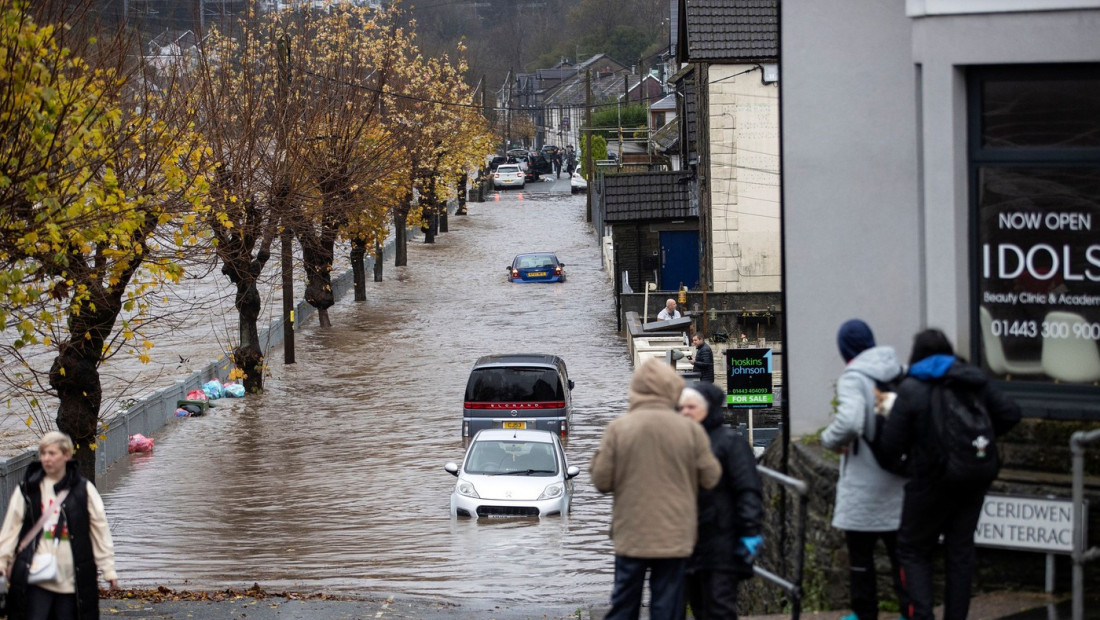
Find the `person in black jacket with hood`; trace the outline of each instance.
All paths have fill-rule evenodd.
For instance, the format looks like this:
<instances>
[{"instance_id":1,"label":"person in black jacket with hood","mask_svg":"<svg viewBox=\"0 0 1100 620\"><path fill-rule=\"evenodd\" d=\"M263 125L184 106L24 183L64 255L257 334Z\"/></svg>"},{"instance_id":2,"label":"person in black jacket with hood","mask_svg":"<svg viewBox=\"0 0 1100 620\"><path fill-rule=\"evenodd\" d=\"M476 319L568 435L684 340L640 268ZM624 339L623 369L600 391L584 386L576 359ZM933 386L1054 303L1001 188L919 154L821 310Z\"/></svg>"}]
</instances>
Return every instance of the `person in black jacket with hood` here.
<instances>
[{"instance_id":1,"label":"person in black jacket with hood","mask_svg":"<svg viewBox=\"0 0 1100 620\"><path fill-rule=\"evenodd\" d=\"M957 358L946 335L938 329L919 332L914 339L908 374L899 387L896 401L882 430L881 443L884 453L896 455L895 469L902 469L912 478L906 485L897 548L902 568L902 580L910 601L909 619L916 620L933 620L933 557L940 535L944 536L945 577L944 620L965 620L968 613L974 562L974 533L986 493L993 480L964 482L945 479L945 458L940 437L934 427L933 417L941 417L944 412L935 410L945 401L933 397L947 389L978 401L989 415L994 435L999 436L1011 429L1020 419L1020 410L1012 400L992 387L980 369ZM900 462L903 455L907 456L903 468Z\"/></svg>"},{"instance_id":2,"label":"person in black jacket with hood","mask_svg":"<svg viewBox=\"0 0 1100 620\"><path fill-rule=\"evenodd\" d=\"M717 486L709 490L700 490L698 498L698 538L688 565L685 591L695 620L737 619L737 589L739 581L753 576L753 560L761 547L762 495L761 484L752 450L745 438L724 425L723 411L725 403L725 393L714 384L701 382L683 390L680 401L680 413L702 423L709 436L712 452L722 465L722 476Z\"/></svg>"}]
</instances>

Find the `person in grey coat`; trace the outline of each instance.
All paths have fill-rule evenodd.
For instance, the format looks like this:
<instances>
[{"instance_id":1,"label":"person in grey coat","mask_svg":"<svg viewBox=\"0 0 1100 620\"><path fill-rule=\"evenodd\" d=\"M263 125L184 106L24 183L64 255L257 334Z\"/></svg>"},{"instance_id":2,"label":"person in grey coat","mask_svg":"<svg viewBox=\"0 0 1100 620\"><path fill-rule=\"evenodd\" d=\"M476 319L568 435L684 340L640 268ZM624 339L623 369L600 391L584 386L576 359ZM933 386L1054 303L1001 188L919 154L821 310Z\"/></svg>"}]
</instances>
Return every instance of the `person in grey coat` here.
<instances>
[{"instance_id":1,"label":"person in grey coat","mask_svg":"<svg viewBox=\"0 0 1100 620\"><path fill-rule=\"evenodd\" d=\"M908 610L908 601L902 583L896 551L896 542L904 496L905 479L881 468L863 436L865 426L872 423L876 405L875 382L888 382L898 377L903 370L892 347L876 346L871 328L858 318L842 324L837 335L838 348L848 366L836 384L837 408L834 418L822 433L823 446L841 454L832 526L845 531L850 563L850 596L853 613L841 620L875 620L878 616L878 601L873 551L878 539L882 538L890 559L895 590L902 610Z\"/></svg>"}]
</instances>

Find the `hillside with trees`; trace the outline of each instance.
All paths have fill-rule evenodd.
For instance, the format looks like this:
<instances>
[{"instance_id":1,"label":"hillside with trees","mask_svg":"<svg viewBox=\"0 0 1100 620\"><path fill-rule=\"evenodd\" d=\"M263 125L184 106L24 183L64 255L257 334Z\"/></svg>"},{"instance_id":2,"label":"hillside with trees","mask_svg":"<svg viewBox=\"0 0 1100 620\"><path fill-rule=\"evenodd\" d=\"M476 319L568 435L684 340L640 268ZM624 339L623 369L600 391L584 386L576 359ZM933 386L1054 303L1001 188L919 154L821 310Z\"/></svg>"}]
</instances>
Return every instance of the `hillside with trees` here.
<instances>
[{"instance_id":1,"label":"hillside with trees","mask_svg":"<svg viewBox=\"0 0 1100 620\"><path fill-rule=\"evenodd\" d=\"M473 84L485 74L491 89L500 86L510 69L526 71L553 66L564 59L573 62L603 52L628 66L656 53L668 45L669 0L482 0L475 3L468 0L440 0L436 2L408 4L410 16L415 19L417 34L425 52L433 55L453 52L460 42L465 43L469 70L467 78Z\"/></svg>"}]
</instances>

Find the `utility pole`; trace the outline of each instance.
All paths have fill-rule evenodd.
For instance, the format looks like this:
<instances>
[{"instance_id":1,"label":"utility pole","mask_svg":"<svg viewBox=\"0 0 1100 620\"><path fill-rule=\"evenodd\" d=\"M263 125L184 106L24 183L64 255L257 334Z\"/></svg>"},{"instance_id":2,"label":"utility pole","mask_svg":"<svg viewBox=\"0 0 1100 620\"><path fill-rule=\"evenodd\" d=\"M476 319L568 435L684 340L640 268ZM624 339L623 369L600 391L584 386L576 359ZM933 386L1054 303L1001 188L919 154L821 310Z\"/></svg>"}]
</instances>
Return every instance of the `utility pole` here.
<instances>
[{"instance_id":1,"label":"utility pole","mask_svg":"<svg viewBox=\"0 0 1100 620\"><path fill-rule=\"evenodd\" d=\"M289 198L289 191L284 190L287 172L286 168L287 138L286 134L287 110L289 97L291 48L289 36L284 34L279 40L277 50L278 58L280 95L278 101L281 108L278 122L280 162L278 172L278 186L281 234L280 239L280 259L282 290L284 364L295 364L293 281L293 259L292 252L293 236L289 220L286 202Z\"/></svg>"},{"instance_id":2,"label":"utility pole","mask_svg":"<svg viewBox=\"0 0 1100 620\"><path fill-rule=\"evenodd\" d=\"M591 68L586 69L585 86L585 145L584 154L586 163L585 168L588 174L586 196L586 222L592 222L592 194L594 190L593 186L596 176L593 166L592 151L592 139L591 116L592 105L591 78ZM597 233L602 235L602 230Z\"/></svg>"},{"instance_id":3,"label":"utility pole","mask_svg":"<svg viewBox=\"0 0 1100 620\"><path fill-rule=\"evenodd\" d=\"M513 78L513 70L511 67L508 74L508 80L507 101L505 106L505 110L507 122L506 131L506 150L512 148L512 136L511 132L512 120L512 100L514 79Z\"/></svg>"},{"instance_id":4,"label":"utility pole","mask_svg":"<svg viewBox=\"0 0 1100 620\"><path fill-rule=\"evenodd\" d=\"M702 325L704 334L708 334L707 293L711 277L710 267L713 250L710 243L711 235L711 201L709 175L709 103L707 95L709 75L708 64L698 62L695 66L695 90L697 115L696 126L696 150L698 159L697 170L699 201L699 242L702 249L699 267L700 271L700 284L703 302Z\"/></svg>"}]
</instances>

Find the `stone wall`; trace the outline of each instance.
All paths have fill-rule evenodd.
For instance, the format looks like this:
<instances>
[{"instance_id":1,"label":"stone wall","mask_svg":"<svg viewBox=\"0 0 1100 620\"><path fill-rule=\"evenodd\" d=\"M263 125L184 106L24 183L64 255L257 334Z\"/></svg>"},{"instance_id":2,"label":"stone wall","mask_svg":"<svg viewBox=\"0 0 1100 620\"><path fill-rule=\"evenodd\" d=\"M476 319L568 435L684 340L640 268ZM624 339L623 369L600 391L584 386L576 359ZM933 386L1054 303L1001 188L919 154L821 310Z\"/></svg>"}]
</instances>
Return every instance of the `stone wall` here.
<instances>
[{"instance_id":1,"label":"stone wall","mask_svg":"<svg viewBox=\"0 0 1100 620\"><path fill-rule=\"evenodd\" d=\"M840 457L822 448L817 436L793 440L789 458L790 475L806 482L809 487L803 586L803 610L848 609L848 559L842 531L830 527ZM1099 425L1026 420L1000 442L1006 465L991 491L998 493L1068 498L1072 495L1068 441L1073 431L1094 428ZM1040 553L978 548L974 592L1009 589L1039 591L1044 588L1045 557ZM784 494L781 485L764 479L765 514L765 548L759 565L784 577L793 578L794 538L797 516L797 497L790 493ZM740 602L742 614L781 613L790 607L781 589L757 578L742 585ZM1086 458L1086 498L1093 507L1100 506L1100 448ZM897 610L884 551L880 544L878 563L880 606L884 609ZM1071 562L1067 556L1056 556L1056 592L1070 592ZM1087 564L1085 591L1100 591L1100 563ZM782 449L776 441L763 456L763 465L781 471ZM1100 509L1093 508L1089 516L1090 545L1100 545ZM942 596L942 572L937 571L936 601Z\"/></svg>"}]
</instances>

